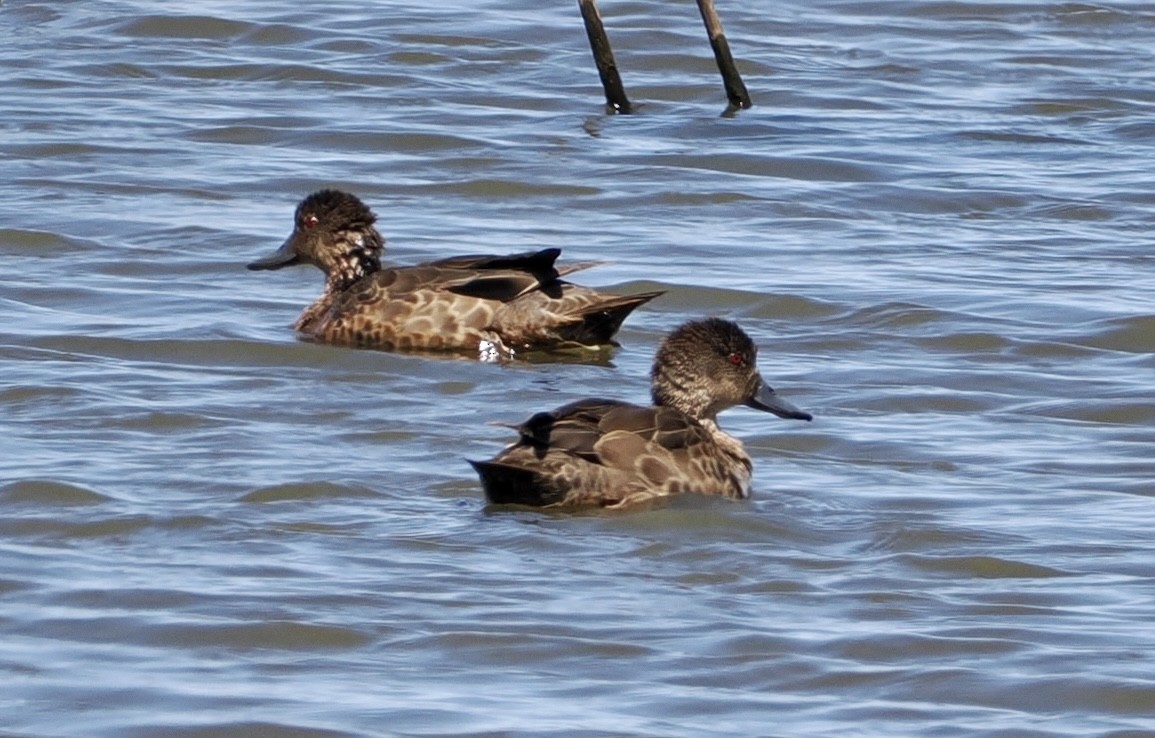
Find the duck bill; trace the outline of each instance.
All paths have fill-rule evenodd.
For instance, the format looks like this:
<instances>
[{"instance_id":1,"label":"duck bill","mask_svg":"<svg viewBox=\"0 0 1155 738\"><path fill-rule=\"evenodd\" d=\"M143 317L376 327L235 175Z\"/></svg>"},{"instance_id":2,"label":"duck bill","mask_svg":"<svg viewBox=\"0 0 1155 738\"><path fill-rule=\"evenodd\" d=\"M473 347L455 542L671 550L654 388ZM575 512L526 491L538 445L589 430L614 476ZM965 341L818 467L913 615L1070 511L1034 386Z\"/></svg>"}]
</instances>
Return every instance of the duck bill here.
<instances>
[{"instance_id":1,"label":"duck bill","mask_svg":"<svg viewBox=\"0 0 1155 738\"><path fill-rule=\"evenodd\" d=\"M778 396L774 390L764 382L760 380L756 392L745 402L746 406L763 411L772 413L783 418L811 421L813 417L810 413L804 411Z\"/></svg>"},{"instance_id":2,"label":"duck bill","mask_svg":"<svg viewBox=\"0 0 1155 738\"><path fill-rule=\"evenodd\" d=\"M273 270L302 263L296 249L296 243L299 237L299 233L295 232L275 251L246 265L249 270Z\"/></svg>"}]
</instances>

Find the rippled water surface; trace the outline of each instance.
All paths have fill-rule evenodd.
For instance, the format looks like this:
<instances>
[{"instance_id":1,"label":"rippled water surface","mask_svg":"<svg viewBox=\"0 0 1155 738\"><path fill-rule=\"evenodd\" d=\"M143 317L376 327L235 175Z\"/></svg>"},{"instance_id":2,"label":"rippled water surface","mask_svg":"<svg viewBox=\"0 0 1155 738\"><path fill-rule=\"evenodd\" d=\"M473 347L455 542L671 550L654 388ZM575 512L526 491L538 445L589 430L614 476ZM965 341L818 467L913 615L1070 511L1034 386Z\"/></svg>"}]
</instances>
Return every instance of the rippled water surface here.
<instances>
[{"instance_id":1,"label":"rippled water surface","mask_svg":"<svg viewBox=\"0 0 1155 738\"><path fill-rule=\"evenodd\" d=\"M9 736L1155 736L1155 262L1151 233L1155 218L1155 4L1021 2L725 2L718 7L756 107L730 116L694 3L602 0L602 11L637 115L606 116L576 3L493 0L471 3L4 0L0 7L0 423L0 731ZM456 254L563 246L564 258L610 260L581 281L612 290L668 289L629 320L610 361L503 365L324 346L298 340L288 326L322 285L317 271L246 272L242 265L284 239L298 198L325 185L353 190L374 206L396 263ZM466 458L486 458L511 438L503 423L590 394L645 400L649 361L663 333L703 313L735 318L758 340L763 374L817 420L801 425L737 408L722 419L755 457L755 499L743 503L692 497L625 514L555 514L487 508Z\"/></svg>"}]
</instances>

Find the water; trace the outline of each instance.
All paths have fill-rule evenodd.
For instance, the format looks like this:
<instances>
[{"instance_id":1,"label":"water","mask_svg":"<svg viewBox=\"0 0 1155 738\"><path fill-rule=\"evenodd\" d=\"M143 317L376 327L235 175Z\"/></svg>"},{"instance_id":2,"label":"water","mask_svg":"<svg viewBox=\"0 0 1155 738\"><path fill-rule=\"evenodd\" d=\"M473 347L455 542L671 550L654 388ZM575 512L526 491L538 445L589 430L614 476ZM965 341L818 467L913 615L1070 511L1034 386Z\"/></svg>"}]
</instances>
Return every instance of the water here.
<instances>
[{"instance_id":1,"label":"water","mask_svg":"<svg viewBox=\"0 0 1155 738\"><path fill-rule=\"evenodd\" d=\"M0 160L0 418L0 731L11 736L1155 736L1155 461L1155 319L1152 48L1155 5L1138 3L723 2L719 10L756 107L730 118L694 4L639 0L601 3L626 86L640 114L607 117L575 3L328 3L323 10L275 0L193 3L7 0L1 7ZM247 273L242 264L281 242L298 198L325 185L351 189L378 210L392 261L561 245L568 259L612 259L581 281L614 290L669 289L628 321L611 362L503 365L320 346L295 339L288 325L321 287L318 272ZM739 409L722 418L755 459L755 498L747 503L691 498L631 514L548 514L487 509L465 458L487 458L511 437L501 423L590 394L644 400L649 357L668 328L703 313L736 318L760 343L763 374L817 421L795 424Z\"/></svg>"}]
</instances>

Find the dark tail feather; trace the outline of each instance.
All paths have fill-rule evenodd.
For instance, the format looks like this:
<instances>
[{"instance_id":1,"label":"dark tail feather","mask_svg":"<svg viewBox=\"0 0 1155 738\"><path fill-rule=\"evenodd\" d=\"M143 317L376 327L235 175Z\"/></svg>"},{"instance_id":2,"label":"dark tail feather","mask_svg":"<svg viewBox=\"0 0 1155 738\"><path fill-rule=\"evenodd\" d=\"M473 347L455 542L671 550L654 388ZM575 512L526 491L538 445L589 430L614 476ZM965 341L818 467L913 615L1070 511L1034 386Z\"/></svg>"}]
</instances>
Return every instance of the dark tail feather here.
<instances>
[{"instance_id":1,"label":"dark tail feather","mask_svg":"<svg viewBox=\"0 0 1155 738\"><path fill-rule=\"evenodd\" d=\"M539 507L562 501L565 493L551 486L544 477L537 472L514 466L509 466L494 462L487 462L468 460L480 477L488 502L495 504L516 504Z\"/></svg>"},{"instance_id":2,"label":"dark tail feather","mask_svg":"<svg viewBox=\"0 0 1155 738\"><path fill-rule=\"evenodd\" d=\"M665 293L664 290L623 296L611 296L582 308L579 314L580 319L567 326L562 327L559 331L566 340L585 345L610 344L624 321L636 308Z\"/></svg>"}]
</instances>

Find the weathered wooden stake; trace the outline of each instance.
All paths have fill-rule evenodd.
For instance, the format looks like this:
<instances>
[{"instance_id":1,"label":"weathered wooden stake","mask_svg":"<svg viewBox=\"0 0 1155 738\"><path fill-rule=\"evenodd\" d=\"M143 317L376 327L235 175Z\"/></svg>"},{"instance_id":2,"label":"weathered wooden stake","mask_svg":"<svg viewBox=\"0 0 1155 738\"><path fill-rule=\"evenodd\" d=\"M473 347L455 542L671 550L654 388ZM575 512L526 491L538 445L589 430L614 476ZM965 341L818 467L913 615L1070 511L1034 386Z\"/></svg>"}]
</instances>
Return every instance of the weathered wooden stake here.
<instances>
[{"instance_id":1,"label":"weathered wooden stake","mask_svg":"<svg viewBox=\"0 0 1155 738\"><path fill-rule=\"evenodd\" d=\"M607 106L617 113L627 114L632 112L632 106L626 95L600 15L595 0L578 0L593 55L605 93Z\"/></svg>"},{"instance_id":2,"label":"weathered wooden stake","mask_svg":"<svg viewBox=\"0 0 1155 738\"><path fill-rule=\"evenodd\" d=\"M751 107L752 103L748 92L739 74L712 0L696 0L707 31L713 52L722 77L726 94L731 106L744 109Z\"/></svg>"}]
</instances>

